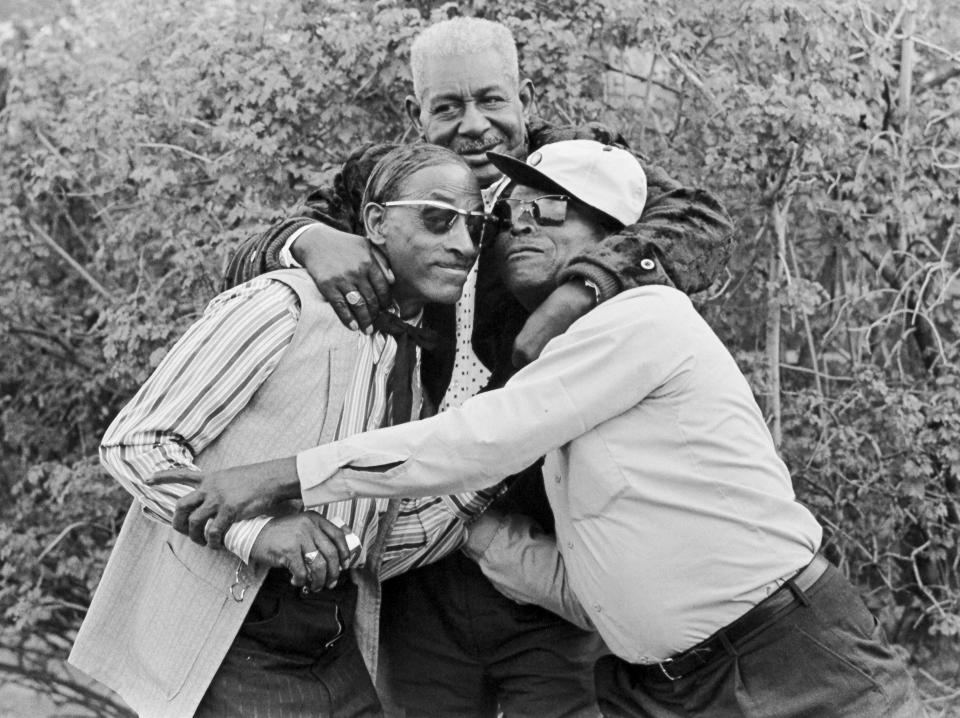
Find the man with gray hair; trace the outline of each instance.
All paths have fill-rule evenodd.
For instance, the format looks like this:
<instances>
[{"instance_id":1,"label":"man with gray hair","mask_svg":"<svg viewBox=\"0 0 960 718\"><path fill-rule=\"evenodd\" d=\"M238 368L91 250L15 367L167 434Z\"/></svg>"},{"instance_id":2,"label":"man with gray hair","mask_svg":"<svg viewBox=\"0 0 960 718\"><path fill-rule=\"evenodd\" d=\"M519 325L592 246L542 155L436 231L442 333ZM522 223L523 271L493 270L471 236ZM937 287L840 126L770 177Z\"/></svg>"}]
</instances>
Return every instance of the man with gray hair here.
<instances>
[{"instance_id":1,"label":"man with gray hair","mask_svg":"<svg viewBox=\"0 0 960 718\"><path fill-rule=\"evenodd\" d=\"M432 715L494 717L499 706L506 716L554 716L597 715L591 669L602 648L597 637L536 606L521 606L499 594L469 558L457 553L439 563L385 583L381 638L390 669L392 693L410 716ZM725 264L730 248L731 225L719 203L706 192L683 187L659 168L644 162L648 185L647 208L640 220L572 257L559 276L553 293L531 314L509 295L489 259L474 267L454 312L438 306L425 308L424 323L446 338L435 351L423 353L422 373L425 391L440 411L457 407L484 387L499 387L514 373L514 365L534 359L546 343L595 306L624 290L655 283L694 292L706 288ZM485 156L489 150L521 159L544 144L569 139L594 139L606 144L626 144L618 134L598 124L555 128L534 116L535 94L532 82L519 76L515 39L505 25L476 18L456 18L430 26L414 42L410 56L415 93L404 100L406 113L424 141L453 149L467 161L483 188L488 209L496 198L500 173ZM233 257L225 280L232 285L277 267L303 264L346 326L367 331L379 309L390 306L390 278L359 238L359 190L348 176L339 176L332 187L315 191L299 213L245 244ZM539 468L535 466L513 484L500 504L507 510L531 515L549 531L554 521L545 498Z\"/></svg>"},{"instance_id":2,"label":"man with gray hair","mask_svg":"<svg viewBox=\"0 0 960 718\"><path fill-rule=\"evenodd\" d=\"M515 42L510 31L503 25L474 18L461 18L430 26L417 37L411 46L410 65L415 95L406 99L406 111L414 122L434 124L431 142L447 146L462 155L469 163L483 186L488 186L500 179L502 173L487 159L486 152L494 151L520 157L527 153L523 125L517 122L516 103L525 109L533 103L533 85L528 79L521 82ZM459 106L457 81L445 87L446 63L465 56L475 56L479 61L465 79L478 80L482 86L488 78L497 77L505 85L481 87L488 92L472 99L479 105L473 113ZM459 116L462 111L467 115L467 121L490 125L489 131L472 134Z\"/></svg>"}]
</instances>

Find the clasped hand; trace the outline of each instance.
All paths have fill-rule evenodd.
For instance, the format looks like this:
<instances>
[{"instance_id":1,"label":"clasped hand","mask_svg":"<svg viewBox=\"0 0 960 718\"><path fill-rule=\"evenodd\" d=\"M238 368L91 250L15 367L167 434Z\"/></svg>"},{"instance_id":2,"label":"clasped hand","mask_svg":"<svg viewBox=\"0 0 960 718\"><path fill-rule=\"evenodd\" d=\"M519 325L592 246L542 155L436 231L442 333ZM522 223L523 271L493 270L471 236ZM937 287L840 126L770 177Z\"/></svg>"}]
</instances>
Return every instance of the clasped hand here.
<instances>
[{"instance_id":1,"label":"clasped hand","mask_svg":"<svg viewBox=\"0 0 960 718\"><path fill-rule=\"evenodd\" d=\"M309 510L300 513L271 519L262 529L251 550L250 559L257 564L288 569L292 575L291 581L293 585L315 591L336 586L342 570L349 568L349 553L344 530L315 512Z\"/></svg>"},{"instance_id":2,"label":"clasped hand","mask_svg":"<svg viewBox=\"0 0 960 718\"><path fill-rule=\"evenodd\" d=\"M267 512L281 501L300 498L295 459L291 458L270 461L211 472L172 469L160 472L144 481L149 486L168 484L183 484L196 487L177 501L171 524L175 530L188 536L196 543L216 549L222 548L224 536L230 525L241 519L254 517Z\"/></svg>"}]
</instances>

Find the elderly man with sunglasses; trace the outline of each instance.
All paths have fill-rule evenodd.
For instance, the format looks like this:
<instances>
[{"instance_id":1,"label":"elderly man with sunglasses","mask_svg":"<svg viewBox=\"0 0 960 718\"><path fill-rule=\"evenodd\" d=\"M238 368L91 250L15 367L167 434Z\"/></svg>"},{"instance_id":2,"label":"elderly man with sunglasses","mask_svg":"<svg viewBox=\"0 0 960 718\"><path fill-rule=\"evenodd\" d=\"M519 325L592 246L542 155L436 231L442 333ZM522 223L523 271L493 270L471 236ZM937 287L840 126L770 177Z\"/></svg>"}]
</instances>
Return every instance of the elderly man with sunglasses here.
<instances>
[{"instance_id":1,"label":"elderly man with sunglasses","mask_svg":"<svg viewBox=\"0 0 960 718\"><path fill-rule=\"evenodd\" d=\"M730 354L680 290L653 285L629 290L584 315L501 388L467 400L458 410L307 450L293 457L208 475L201 480L194 500L213 498L226 516L247 514L249 501L298 497L318 503L358 496L407 496L483 487L543 454L546 491L556 519L556 538L543 538L529 520L482 518L471 529L470 548L485 572L516 600L539 602L599 631L613 654L596 664L597 692L604 715L613 718L725 718L790 716L918 718L925 710L907 670L851 584L819 552L823 532L809 510L796 501L788 470L779 457L751 390ZM637 218L647 192L642 168L627 152L587 140L546 145L523 162L501 153L489 156L513 182L495 208L502 230L491 248L510 292L529 310L546 300L570 259Z\"/></svg>"},{"instance_id":2,"label":"elderly man with sunglasses","mask_svg":"<svg viewBox=\"0 0 960 718\"><path fill-rule=\"evenodd\" d=\"M603 649L596 637L534 606L519 606L500 595L467 557L457 553L434 565L392 580L384 587L383 638L397 698L409 715L496 716L498 705L508 715L596 715L592 693L592 664ZM730 249L731 225L719 203L708 193L682 186L657 167L647 164L648 202L643 217L573 258L556 281L556 291L530 315L505 289L489 259L481 257L456 308L426 307L423 324L437 330L443 339L435 350L424 353L422 370L425 393L440 410L455 407L485 387L501 386L519 365L536 356L544 344L588 310L625 289L648 284L673 285L690 292L705 289L724 266ZM405 100L405 111L424 142L450 147L468 161L483 188L487 208L493 206L501 173L485 156L489 149L521 158L544 144L578 137L623 145L621 136L598 124L575 127L553 127L535 116L534 85L519 75L515 40L504 25L474 18L457 18L428 27L414 42L411 52L412 95ZM334 186L313 192L301 212L252 240L233 256L226 282L233 285L269 270L302 262L345 325L368 332L379 308L389 304L390 282L364 243L358 240L360 188L351 175L340 175ZM553 520L542 491L539 468L531 467L500 502L532 515L548 530Z\"/></svg>"}]
</instances>

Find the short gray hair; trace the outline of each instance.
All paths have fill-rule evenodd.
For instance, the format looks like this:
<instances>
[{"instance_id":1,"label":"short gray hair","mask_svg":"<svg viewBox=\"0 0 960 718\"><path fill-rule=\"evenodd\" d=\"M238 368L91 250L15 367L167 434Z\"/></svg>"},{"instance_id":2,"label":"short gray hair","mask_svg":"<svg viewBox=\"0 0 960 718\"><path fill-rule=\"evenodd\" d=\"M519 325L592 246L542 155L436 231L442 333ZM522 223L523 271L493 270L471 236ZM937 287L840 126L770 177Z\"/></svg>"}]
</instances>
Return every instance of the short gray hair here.
<instances>
[{"instance_id":1,"label":"short gray hair","mask_svg":"<svg viewBox=\"0 0 960 718\"><path fill-rule=\"evenodd\" d=\"M500 68L513 84L515 89L519 89L519 69L516 43L511 31L503 24L485 19L472 17L455 17L429 26L416 37L411 48L410 64L415 96L421 100L424 90L424 78L428 62L450 57L492 51L496 53L501 64Z\"/></svg>"}]
</instances>

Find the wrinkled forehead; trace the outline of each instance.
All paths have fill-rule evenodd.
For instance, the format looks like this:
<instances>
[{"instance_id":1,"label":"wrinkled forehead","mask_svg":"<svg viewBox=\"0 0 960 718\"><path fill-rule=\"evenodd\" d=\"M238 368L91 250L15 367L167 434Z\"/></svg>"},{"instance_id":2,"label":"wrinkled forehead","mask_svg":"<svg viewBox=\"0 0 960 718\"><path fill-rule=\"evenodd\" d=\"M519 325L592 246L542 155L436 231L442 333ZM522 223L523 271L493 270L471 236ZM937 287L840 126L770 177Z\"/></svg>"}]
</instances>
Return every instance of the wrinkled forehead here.
<instances>
[{"instance_id":1,"label":"wrinkled forehead","mask_svg":"<svg viewBox=\"0 0 960 718\"><path fill-rule=\"evenodd\" d=\"M431 58L424 68L421 89L421 100L441 96L474 96L488 92L498 92L504 94L517 95L519 90L519 81L517 71L510 68L508 61L493 50L481 52L456 55L448 55Z\"/></svg>"},{"instance_id":2,"label":"wrinkled forehead","mask_svg":"<svg viewBox=\"0 0 960 718\"><path fill-rule=\"evenodd\" d=\"M406 178L401 187L400 199L430 199L450 203L457 207L482 204L480 186L472 171L466 165L450 162L426 167L419 169Z\"/></svg>"}]
</instances>

